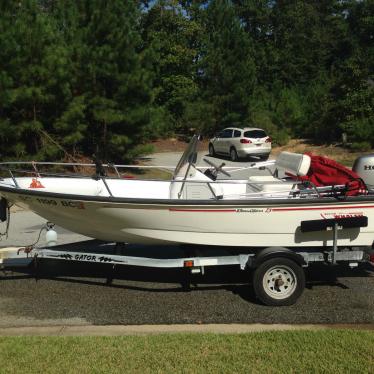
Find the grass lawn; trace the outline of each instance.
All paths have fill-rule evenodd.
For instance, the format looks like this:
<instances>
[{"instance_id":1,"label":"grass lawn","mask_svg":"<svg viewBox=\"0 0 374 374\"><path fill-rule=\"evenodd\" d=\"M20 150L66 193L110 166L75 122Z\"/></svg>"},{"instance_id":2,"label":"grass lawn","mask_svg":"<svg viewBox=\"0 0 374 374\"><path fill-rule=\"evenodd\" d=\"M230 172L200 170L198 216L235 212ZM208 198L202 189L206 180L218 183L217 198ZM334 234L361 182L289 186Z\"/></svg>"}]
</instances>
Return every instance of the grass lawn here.
<instances>
[{"instance_id":1,"label":"grass lawn","mask_svg":"<svg viewBox=\"0 0 374 374\"><path fill-rule=\"evenodd\" d=\"M109 372L124 373L132 372L141 373L252 373L374 373L374 332L350 330L326 330L322 331L291 331L225 335L213 334L173 334L138 336L102 337L0 337L0 373L105 373Z\"/></svg>"}]
</instances>

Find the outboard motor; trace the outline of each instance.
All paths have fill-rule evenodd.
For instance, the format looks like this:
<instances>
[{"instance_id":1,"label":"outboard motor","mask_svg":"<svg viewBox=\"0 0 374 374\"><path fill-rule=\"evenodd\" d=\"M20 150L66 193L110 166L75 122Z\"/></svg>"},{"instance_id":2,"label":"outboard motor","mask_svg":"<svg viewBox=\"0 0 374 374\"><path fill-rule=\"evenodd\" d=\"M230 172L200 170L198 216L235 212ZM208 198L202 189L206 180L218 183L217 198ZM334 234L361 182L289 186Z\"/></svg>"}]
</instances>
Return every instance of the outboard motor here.
<instances>
[{"instance_id":1,"label":"outboard motor","mask_svg":"<svg viewBox=\"0 0 374 374\"><path fill-rule=\"evenodd\" d=\"M353 166L352 170L358 174L362 179L365 183L367 187L370 192L374 192L374 154L370 154L368 155L362 156L356 159Z\"/></svg>"}]
</instances>

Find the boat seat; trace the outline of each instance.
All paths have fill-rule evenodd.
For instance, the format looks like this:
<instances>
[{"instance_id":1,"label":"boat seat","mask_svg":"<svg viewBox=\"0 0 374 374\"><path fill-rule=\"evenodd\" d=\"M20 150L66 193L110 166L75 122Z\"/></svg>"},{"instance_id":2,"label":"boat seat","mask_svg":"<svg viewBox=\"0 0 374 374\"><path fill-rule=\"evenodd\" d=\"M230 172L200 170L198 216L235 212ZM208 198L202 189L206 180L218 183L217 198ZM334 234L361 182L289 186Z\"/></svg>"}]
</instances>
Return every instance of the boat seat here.
<instances>
[{"instance_id":1,"label":"boat seat","mask_svg":"<svg viewBox=\"0 0 374 374\"><path fill-rule=\"evenodd\" d=\"M278 178L280 171L291 174L297 177L307 175L310 167L311 159L308 155L286 152L281 152L277 158L274 165L275 167L273 174L261 176L250 176L248 181L255 184L258 189L259 190L267 192L274 191L284 191L293 189L295 186L295 181L288 178Z\"/></svg>"}]
</instances>

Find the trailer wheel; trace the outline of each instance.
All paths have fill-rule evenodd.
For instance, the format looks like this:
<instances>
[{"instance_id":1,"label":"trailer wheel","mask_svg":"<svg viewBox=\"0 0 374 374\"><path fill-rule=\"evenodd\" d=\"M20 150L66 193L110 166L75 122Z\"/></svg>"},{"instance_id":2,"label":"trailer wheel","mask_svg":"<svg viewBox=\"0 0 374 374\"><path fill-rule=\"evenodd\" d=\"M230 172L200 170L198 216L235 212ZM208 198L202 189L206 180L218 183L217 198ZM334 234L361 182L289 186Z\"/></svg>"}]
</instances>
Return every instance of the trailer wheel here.
<instances>
[{"instance_id":1,"label":"trailer wheel","mask_svg":"<svg viewBox=\"0 0 374 374\"><path fill-rule=\"evenodd\" d=\"M284 306L294 304L304 290L305 284L305 275L304 271L300 265L290 259L278 257L267 260L258 266L255 271L253 277L253 286L256 295L260 301L269 306Z\"/></svg>"}]
</instances>

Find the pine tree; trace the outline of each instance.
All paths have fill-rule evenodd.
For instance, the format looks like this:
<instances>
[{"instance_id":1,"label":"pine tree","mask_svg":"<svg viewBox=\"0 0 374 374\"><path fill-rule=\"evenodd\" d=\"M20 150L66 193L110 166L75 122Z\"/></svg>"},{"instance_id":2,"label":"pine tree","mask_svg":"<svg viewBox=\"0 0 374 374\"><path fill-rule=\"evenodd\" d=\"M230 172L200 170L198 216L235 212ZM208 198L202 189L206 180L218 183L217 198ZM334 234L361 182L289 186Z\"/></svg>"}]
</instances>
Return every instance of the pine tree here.
<instances>
[{"instance_id":1,"label":"pine tree","mask_svg":"<svg viewBox=\"0 0 374 374\"><path fill-rule=\"evenodd\" d=\"M89 126L86 141L86 152L95 152L100 151L104 158L122 160L136 153L141 142L149 137L150 109L152 102L152 71L147 68L149 54L142 50L139 28L139 22L140 12L136 1L127 1L115 0L108 2L96 0L90 2L80 1L78 10L80 19L81 50L77 52L79 61L78 80L80 87L84 94L86 120Z\"/></svg>"},{"instance_id":2,"label":"pine tree","mask_svg":"<svg viewBox=\"0 0 374 374\"><path fill-rule=\"evenodd\" d=\"M141 14L138 2L115 0L109 2L97 0L89 1L66 1L63 5L59 4L54 8L54 15L59 24L69 48L71 63L70 79L72 95L60 117L54 123L54 129L61 139L63 145L74 152L84 153L88 155L95 153L106 159L121 161L131 158L143 149L141 144L152 136L152 116L154 115L153 102L154 55L151 49L145 49L141 39L140 18Z\"/></svg>"},{"instance_id":3,"label":"pine tree","mask_svg":"<svg viewBox=\"0 0 374 374\"><path fill-rule=\"evenodd\" d=\"M339 114L341 120L338 124L339 128L348 135L348 141L355 143L354 148L360 149L364 148L368 149L374 146L374 46L373 42L374 36L374 4L372 1L360 2L351 1L346 12L349 29L349 34L353 36L351 39L351 47L352 53L342 66L342 73L338 82L340 88L338 91L339 95L336 99L336 110Z\"/></svg>"},{"instance_id":4,"label":"pine tree","mask_svg":"<svg viewBox=\"0 0 374 374\"><path fill-rule=\"evenodd\" d=\"M67 59L63 41L57 31L55 22L41 8L37 1L29 0L20 2L3 2L1 6L0 29L0 127L0 140L9 157L31 157L35 159L43 158L47 155L56 155L56 147L46 139L45 134L49 131L50 125L60 108L55 104L60 102L66 88L65 84Z\"/></svg>"},{"instance_id":5,"label":"pine tree","mask_svg":"<svg viewBox=\"0 0 374 374\"><path fill-rule=\"evenodd\" d=\"M204 34L199 65L199 70L204 99L212 109L213 118L207 119L208 123L214 121L213 129L207 128L203 130L210 132L231 125L242 126L247 125L249 100L255 84L255 68L251 43L240 22L231 1L225 0L213 0L203 12Z\"/></svg>"},{"instance_id":6,"label":"pine tree","mask_svg":"<svg viewBox=\"0 0 374 374\"><path fill-rule=\"evenodd\" d=\"M143 15L144 38L146 44L154 47L157 52L158 58L157 68L158 72L154 83L157 94L155 100L156 104L163 108L171 115L170 126L176 132L185 131L183 120L187 106L196 98L198 91L194 62L197 58L198 53L195 45L201 29L196 21L187 17L185 10L176 0L161 0L156 2L150 10Z\"/></svg>"}]
</instances>

